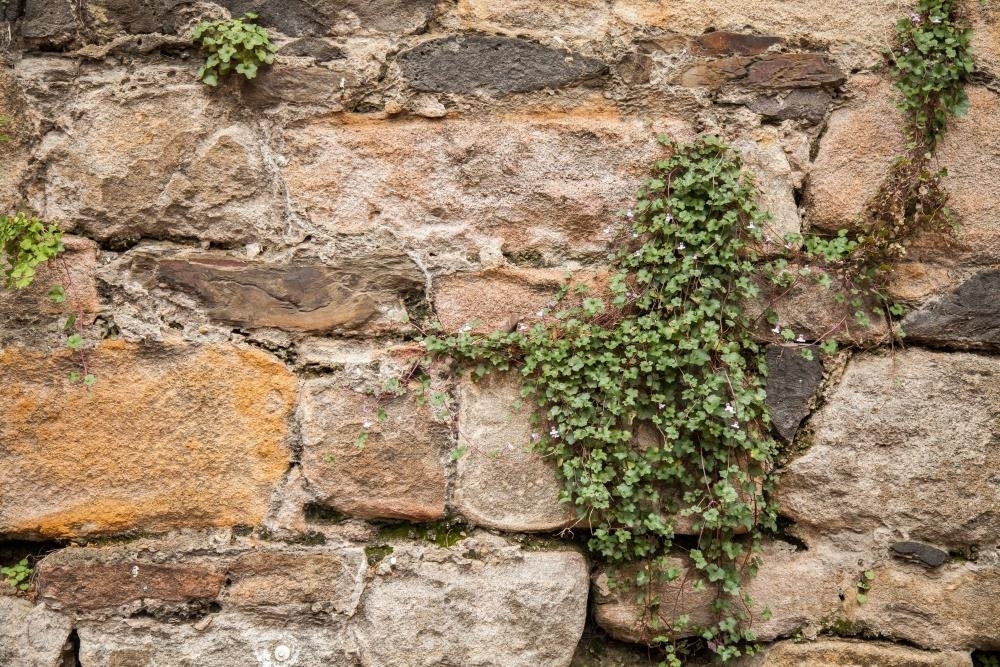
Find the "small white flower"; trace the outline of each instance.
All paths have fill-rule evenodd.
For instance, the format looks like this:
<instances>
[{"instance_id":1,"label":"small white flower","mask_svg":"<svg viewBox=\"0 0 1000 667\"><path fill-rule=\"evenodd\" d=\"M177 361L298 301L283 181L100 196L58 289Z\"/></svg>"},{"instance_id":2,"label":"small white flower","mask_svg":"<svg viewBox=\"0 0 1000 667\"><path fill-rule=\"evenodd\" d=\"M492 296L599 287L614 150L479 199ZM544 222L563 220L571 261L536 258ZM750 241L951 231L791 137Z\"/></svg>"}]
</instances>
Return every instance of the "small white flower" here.
<instances>
[{"instance_id":1,"label":"small white flower","mask_svg":"<svg viewBox=\"0 0 1000 667\"><path fill-rule=\"evenodd\" d=\"M738 421L734 421L731 425L732 428L737 429L739 428L739 423Z\"/></svg>"},{"instance_id":2,"label":"small white flower","mask_svg":"<svg viewBox=\"0 0 1000 667\"><path fill-rule=\"evenodd\" d=\"M372 424L371 422L366 420L366 421L363 422L362 427L366 429L371 428Z\"/></svg>"},{"instance_id":3,"label":"small white flower","mask_svg":"<svg viewBox=\"0 0 1000 667\"><path fill-rule=\"evenodd\" d=\"M902 50L904 54L906 54L910 52L910 50L908 47L904 47Z\"/></svg>"},{"instance_id":4,"label":"small white flower","mask_svg":"<svg viewBox=\"0 0 1000 667\"><path fill-rule=\"evenodd\" d=\"M389 565L391 566L395 566L397 562L397 561L396 557L393 556L389 558Z\"/></svg>"},{"instance_id":5,"label":"small white flower","mask_svg":"<svg viewBox=\"0 0 1000 667\"><path fill-rule=\"evenodd\" d=\"M911 13L910 17L910 21L915 24L921 23L920 22L920 15L917 13Z\"/></svg>"},{"instance_id":6,"label":"small white flower","mask_svg":"<svg viewBox=\"0 0 1000 667\"><path fill-rule=\"evenodd\" d=\"M511 451L515 448L514 447L513 444L508 443L506 446L506 450Z\"/></svg>"},{"instance_id":7,"label":"small white flower","mask_svg":"<svg viewBox=\"0 0 1000 667\"><path fill-rule=\"evenodd\" d=\"M635 257L639 257L642 255L642 251L640 250L638 250L633 253L634 258Z\"/></svg>"},{"instance_id":8,"label":"small white flower","mask_svg":"<svg viewBox=\"0 0 1000 667\"><path fill-rule=\"evenodd\" d=\"M749 223L746 227L747 230L751 230L751 231L756 229L756 227L753 223Z\"/></svg>"},{"instance_id":9,"label":"small white flower","mask_svg":"<svg viewBox=\"0 0 1000 667\"><path fill-rule=\"evenodd\" d=\"M942 19L939 17L934 17L932 18L931 19L931 23L937 24L941 23Z\"/></svg>"},{"instance_id":10,"label":"small white flower","mask_svg":"<svg viewBox=\"0 0 1000 667\"><path fill-rule=\"evenodd\" d=\"M540 440L540 435L537 433L532 433L531 435L531 439L536 442L539 440Z\"/></svg>"},{"instance_id":11,"label":"small white flower","mask_svg":"<svg viewBox=\"0 0 1000 667\"><path fill-rule=\"evenodd\" d=\"M672 222L674 219L672 215L673 214L668 213L665 218L667 222Z\"/></svg>"},{"instance_id":12,"label":"small white flower","mask_svg":"<svg viewBox=\"0 0 1000 667\"><path fill-rule=\"evenodd\" d=\"M632 234L632 238L638 238L639 236L640 235L636 232L633 232Z\"/></svg>"},{"instance_id":13,"label":"small white flower","mask_svg":"<svg viewBox=\"0 0 1000 667\"><path fill-rule=\"evenodd\" d=\"M805 343L806 341L802 335L799 335L795 340L796 343Z\"/></svg>"},{"instance_id":14,"label":"small white flower","mask_svg":"<svg viewBox=\"0 0 1000 667\"><path fill-rule=\"evenodd\" d=\"M729 403L727 403L725 407L726 412L731 414L735 414L735 408Z\"/></svg>"},{"instance_id":15,"label":"small white flower","mask_svg":"<svg viewBox=\"0 0 1000 667\"><path fill-rule=\"evenodd\" d=\"M634 214L632 210L628 210L626 213L626 217L630 219L633 218Z\"/></svg>"},{"instance_id":16,"label":"small white flower","mask_svg":"<svg viewBox=\"0 0 1000 667\"><path fill-rule=\"evenodd\" d=\"M781 329L780 325L776 325L772 330L771 328L772 333L776 334L780 334L781 333Z\"/></svg>"},{"instance_id":17,"label":"small white flower","mask_svg":"<svg viewBox=\"0 0 1000 667\"><path fill-rule=\"evenodd\" d=\"M466 324L460 328L460 332L462 333L466 333L471 331L472 330L472 326L470 324Z\"/></svg>"},{"instance_id":18,"label":"small white flower","mask_svg":"<svg viewBox=\"0 0 1000 667\"><path fill-rule=\"evenodd\" d=\"M554 439L558 439L560 436L559 432L554 426L550 431L550 437Z\"/></svg>"},{"instance_id":19,"label":"small white flower","mask_svg":"<svg viewBox=\"0 0 1000 667\"><path fill-rule=\"evenodd\" d=\"M610 235L612 232L613 231L611 227L605 227L603 231L604 234L606 235Z\"/></svg>"},{"instance_id":20,"label":"small white flower","mask_svg":"<svg viewBox=\"0 0 1000 667\"><path fill-rule=\"evenodd\" d=\"M545 315L545 310L541 310L536 313L537 317L544 317Z\"/></svg>"},{"instance_id":21,"label":"small white flower","mask_svg":"<svg viewBox=\"0 0 1000 667\"><path fill-rule=\"evenodd\" d=\"M686 247L684 243L682 242L678 244L677 249L680 250L684 250Z\"/></svg>"},{"instance_id":22,"label":"small white flower","mask_svg":"<svg viewBox=\"0 0 1000 667\"><path fill-rule=\"evenodd\" d=\"M659 403L658 406L659 409L662 410L666 407L664 403Z\"/></svg>"},{"instance_id":23,"label":"small white flower","mask_svg":"<svg viewBox=\"0 0 1000 667\"><path fill-rule=\"evenodd\" d=\"M519 331L527 331L528 329L527 325L523 323L519 323L517 327Z\"/></svg>"}]
</instances>

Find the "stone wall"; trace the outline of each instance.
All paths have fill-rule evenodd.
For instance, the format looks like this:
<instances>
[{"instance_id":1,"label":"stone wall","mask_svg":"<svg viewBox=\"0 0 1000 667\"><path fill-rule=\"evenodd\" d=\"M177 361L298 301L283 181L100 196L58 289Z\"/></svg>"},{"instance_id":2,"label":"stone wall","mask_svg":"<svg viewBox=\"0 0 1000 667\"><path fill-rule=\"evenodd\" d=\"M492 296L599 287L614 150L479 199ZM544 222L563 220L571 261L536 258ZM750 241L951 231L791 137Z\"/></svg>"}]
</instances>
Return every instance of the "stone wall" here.
<instances>
[{"instance_id":1,"label":"stone wall","mask_svg":"<svg viewBox=\"0 0 1000 667\"><path fill-rule=\"evenodd\" d=\"M530 452L531 428L509 376L475 384L442 365L427 378L438 401L423 401L415 391L387 402L380 420L370 395L419 357L420 324L433 316L446 330L510 328L545 306L569 272L598 277L614 225L661 149L658 135L684 140L706 131L724 136L754 172L772 221L768 236L848 225L875 191L906 139L880 55L911 3L894 0L563 0L216 0L23 0L0 3L5 19L0 115L7 116L0 209L33 211L67 230L65 261L45 269L31 289L0 297L0 566L30 554L36 571L29 593L0 589L0 665L11 667L417 665L654 665L637 603L609 587L606 572L581 547L586 529L558 499L560 485L553 464ZM972 651L1000 651L1000 326L996 299L1000 253L1000 9L967 0L977 60L969 114L956 122L937 152L960 224L954 238L924 237L911 248L891 289L909 308L905 349L882 347L814 363L777 344L770 349L769 401L785 445L778 493L784 532L766 543L762 570L747 589L772 618L754 614L765 651L742 665L972 665ZM194 80L200 56L189 40L194 24L254 10L279 47L277 62L252 83L231 81L213 90ZM806 291L784 301L782 318L815 337L840 318L829 299ZM65 350L63 323L73 307L84 313L90 389L67 381L81 359ZM660 597L695 618L709 614L710 599L664 586ZM53 306L44 296L55 280L68 286L71 304ZM876 572L865 604L855 602L856 582L866 569ZM857 342L878 340L878 329L847 332Z\"/></svg>"}]
</instances>

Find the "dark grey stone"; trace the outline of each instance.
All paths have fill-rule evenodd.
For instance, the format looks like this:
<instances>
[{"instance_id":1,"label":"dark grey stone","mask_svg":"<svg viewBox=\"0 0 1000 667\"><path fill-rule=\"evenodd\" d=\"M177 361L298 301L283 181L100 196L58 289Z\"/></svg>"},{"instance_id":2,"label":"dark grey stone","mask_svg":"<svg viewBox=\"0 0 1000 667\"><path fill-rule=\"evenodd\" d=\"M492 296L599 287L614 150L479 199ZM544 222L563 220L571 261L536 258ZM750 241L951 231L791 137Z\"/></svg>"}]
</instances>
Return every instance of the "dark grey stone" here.
<instances>
[{"instance_id":1,"label":"dark grey stone","mask_svg":"<svg viewBox=\"0 0 1000 667\"><path fill-rule=\"evenodd\" d=\"M20 28L22 36L30 41L49 46L59 46L71 41L77 31L77 20L74 8L74 3L69 0L27 0L24 6L24 13Z\"/></svg>"},{"instance_id":2,"label":"dark grey stone","mask_svg":"<svg viewBox=\"0 0 1000 667\"><path fill-rule=\"evenodd\" d=\"M87 3L88 12L93 16L99 16L101 21L116 25L125 32L133 34L146 34L153 33L174 34L177 29L177 19L176 8L187 0L101 0L97 2Z\"/></svg>"},{"instance_id":3,"label":"dark grey stone","mask_svg":"<svg viewBox=\"0 0 1000 667\"><path fill-rule=\"evenodd\" d=\"M949 556L947 552L932 546L917 542L909 541L903 541L892 544L890 548L892 552L895 556L921 564L933 568L939 567L949 560Z\"/></svg>"},{"instance_id":4,"label":"dark grey stone","mask_svg":"<svg viewBox=\"0 0 1000 667\"><path fill-rule=\"evenodd\" d=\"M220 4L227 7L236 17L250 10L259 14L258 23L267 27L272 27L289 36L322 36L333 32L351 32L355 30L399 34L410 34L423 31L434 14L435 0L312 0L308 2L280 0L218 0Z\"/></svg>"},{"instance_id":5,"label":"dark grey stone","mask_svg":"<svg viewBox=\"0 0 1000 667\"><path fill-rule=\"evenodd\" d=\"M771 96L762 96L750 103L749 109L766 117L778 120L804 119L816 124L823 120L833 99L830 93L822 89L809 89L807 90L795 90L783 97Z\"/></svg>"},{"instance_id":6,"label":"dark grey stone","mask_svg":"<svg viewBox=\"0 0 1000 667\"><path fill-rule=\"evenodd\" d=\"M342 49L321 38L305 37L289 42L279 50L279 54L288 56L311 57L318 62L324 62L346 58Z\"/></svg>"},{"instance_id":7,"label":"dark grey stone","mask_svg":"<svg viewBox=\"0 0 1000 667\"><path fill-rule=\"evenodd\" d=\"M600 76L607 70L601 61L562 49L555 49L522 39L473 35L432 40L399 55L399 63L404 75L415 90L432 92L472 93L481 90L504 94L559 87L577 83Z\"/></svg>"},{"instance_id":8,"label":"dark grey stone","mask_svg":"<svg viewBox=\"0 0 1000 667\"><path fill-rule=\"evenodd\" d=\"M784 347L776 345L769 345L766 352L768 371L766 382L766 402L770 412L772 421L780 436L787 442L792 442L802 420L809 414L809 403L822 382L823 376L823 365L816 359L808 360L803 357L801 347Z\"/></svg>"},{"instance_id":9,"label":"dark grey stone","mask_svg":"<svg viewBox=\"0 0 1000 667\"><path fill-rule=\"evenodd\" d=\"M902 322L903 330L910 341L963 349L981 349L1000 350L1000 275L1000 270L993 269L980 272L968 280L951 293L919 310L910 313Z\"/></svg>"}]
</instances>

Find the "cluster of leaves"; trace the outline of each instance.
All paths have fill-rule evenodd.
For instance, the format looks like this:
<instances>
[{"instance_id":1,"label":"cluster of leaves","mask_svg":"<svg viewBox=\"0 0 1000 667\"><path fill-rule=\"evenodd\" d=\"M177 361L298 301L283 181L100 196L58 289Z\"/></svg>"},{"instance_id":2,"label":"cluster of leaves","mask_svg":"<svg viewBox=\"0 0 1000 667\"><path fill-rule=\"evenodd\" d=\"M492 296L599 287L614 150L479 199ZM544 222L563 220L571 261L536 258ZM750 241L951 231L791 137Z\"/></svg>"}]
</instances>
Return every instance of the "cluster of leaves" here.
<instances>
[{"instance_id":1,"label":"cluster of leaves","mask_svg":"<svg viewBox=\"0 0 1000 667\"><path fill-rule=\"evenodd\" d=\"M856 600L859 605L867 602L867 594L876 576L875 571L870 569L864 571L859 577L856 587Z\"/></svg>"},{"instance_id":2,"label":"cluster of leaves","mask_svg":"<svg viewBox=\"0 0 1000 667\"><path fill-rule=\"evenodd\" d=\"M901 108L911 116L916 140L923 150L931 150L944 134L949 117L963 114L967 111L969 103L962 84L974 70L970 47L971 30L954 19L955 0L919 0L909 17L900 19L896 26L898 48L890 54L890 67L898 89L902 94Z\"/></svg>"},{"instance_id":3,"label":"cluster of leaves","mask_svg":"<svg viewBox=\"0 0 1000 667\"><path fill-rule=\"evenodd\" d=\"M738 656L744 643L755 639L748 629L750 602L741 589L741 577L755 572L760 531L774 527L775 513L766 496L776 443L771 439L763 385L766 363L741 304L756 296L753 244L762 240L760 226L766 216L755 207L756 191L724 144L712 136L674 147L670 158L656 162L654 175L640 190L631 225L612 260L614 270L607 299L594 296L552 313L557 323L480 336L468 332L424 341L430 353L450 356L470 366L476 375L519 368L525 395L536 400L543 423L536 447L558 462L566 499L592 527L589 549L624 574L620 579L639 588L650 613L650 625L666 645L693 631L685 618L666 618L673 601L656 599L651 583L681 576L672 554L677 517L689 523L695 535L687 551L695 572L684 576L694 588L716 587L717 623L695 630L723 660Z\"/></svg>"},{"instance_id":4,"label":"cluster of leaves","mask_svg":"<svg viewBox=\"0 0 1000 667\"><path fill-rule=\"evenodd\" d=\"M219 20L202 22L193 31L192 38L208 54L205 62L199 69L197 75L199 79L209 86L216 86L222 76L235 72L249 79L255 79L260 66L273 63L276 49L270 42L266 29L253 23L257 17L256 13L248 12L242 17L223 21Z\"/></svg>"},{"instance_id":5,"label":"cluster of leaves","mask_svg":"<svg viewBox=\"0 0 1000 667\"><path fill-rule=\"evenodd\" d=\"M26 591L30 586L30 580L32 572L28 559L26 557L14 565L7 567L0 567L0 573L6 580L8 584L21 591Z\"/></svg>"},{"instance_id":6,"label":"cluster of leaves","mask_svg":"<svg viewBox=\"0 0 1000 667\"><path fill-rule=\"evenodd\" d=\"M4 250L0 262L0 267L4 274L4 287L9 288L25 288L33 282L37 266L54 257L64 250L62 242L62 231L54 224L47 225L36 217L29 217L20 212L12 216L6 215L0 216L0 249Z\"/></svg>"}]
</instances>

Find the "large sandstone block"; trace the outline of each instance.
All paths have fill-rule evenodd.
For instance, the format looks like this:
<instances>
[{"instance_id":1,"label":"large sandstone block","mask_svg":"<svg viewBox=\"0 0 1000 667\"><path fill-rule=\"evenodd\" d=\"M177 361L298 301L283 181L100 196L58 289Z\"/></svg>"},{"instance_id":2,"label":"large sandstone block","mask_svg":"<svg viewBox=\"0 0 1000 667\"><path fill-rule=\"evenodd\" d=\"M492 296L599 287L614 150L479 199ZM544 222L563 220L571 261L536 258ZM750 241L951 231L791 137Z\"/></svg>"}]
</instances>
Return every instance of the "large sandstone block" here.
<instances>
[{"instance_id":1,"label":"large sandstone block","mask_svg":"<svg viewBox=\"0 0 1000 667\"><path fill-rule=\"evenodd\" d=\"M320 503L351 516L369 519L382 518L424 521L443 518L445 512L446 490L445 461L451 446L450 427L435 421L433 408L426 403L420 404L412 393L377 404L373 397L349 388L343 376L305 380L301 405L302 436L303 440L302 471L308 485ZM379 409L384 411L383 419L379 420Z\"/></svg>"},{"instance_id":2,"label":"large sandstone block","mask_svg":"<svg viewBox=\"0 0 1000 667\"><path fill-rule=\"evenodd\" d=\"M0 417L0 534L22 537L71 537L131 531L164 531L172 528L260 523L266 513L273 488L288 468L289 454L286 441L295 393L295 379L278 361L258 351L226 346L194 347L175 346L137 347L118 342L107 342L87 353L88 369L99 378L91 389L70 385L66 376L79 365L65 354L49 356L13 347L0 354L0 380L6 389Z\"/></svg>"},{"instance_id":3,"label":"large sandstone block","mask_svg":"<svg viewBox=\"0 0 1000 667\"><path fill-rule=\"evenodd\" d=\"M453 9L443 14L438 20L446 27L457 30L472 30L492 34L534 35L547 40L556 35L580 41L601 41L609 27L610 9L606 0L573 0L555 3L532 0L459 0Z\"/></svg>"},{"instance_id":4,"label":"large sandstone block","mask_svg":"<svg viewBox=\"0 0 1000 667\"><path fill-rule=\"evenodd\" d=\"M946 548L991 543L1000 529L1000 489L996 482L996 471L1000 466L1000 453L994 445L1000 413L997 379L1000 375L1000 362L993 358L964 353L943 353L912 349L885 355L865 355L854 358L824 405L810 420L814 434L811 448L786 466L776 495L784 515L822 531L850 530L860 532L888 529L905 538L926 541Z\"/></svg>"},{"instance_id":5,"label":"large sandstone block","mask_svg":"<svg viewBox=\"0 0 1000 667\"><path fill-rule=\"evenodd\" d=\"M226 245L279 238L286 226L281 192L268 170L262 143L248 124L227 119L224 102L207 94L200 83L179 84L153 70L135 76L152 82L145 85L99 87L64 101L65 129L47 133L37 154L44 163L44 191L32 203L47 219L58 220L68 230L117 245L131 245L142 238L193 239ZM46 89L51 72L34 72L31 62L21 62L18 70L24 77L41 76L37 84Z\"/></svg>"},{"instance_id":6,"label":"large sandstone block","mask_svg":"<svg viewBox=\"0 0 1000 667\"><path fill-rule=\"evenodd\" d=\"M450 250L464 252L491 239L499 239L504 253L531 249L562 253L604 251L606 238L601 231L630 203L652 160L664 152L656 141L657 129L606 114L593 116L527 117L482 120L384 121L352 117L315 119L284 129L284 140L289 163L282 171L291 197L304 217L317 226L338 234L373 233L387 228L415 245L428 246L436 254Z\"/></svg>"}]
</instances>

